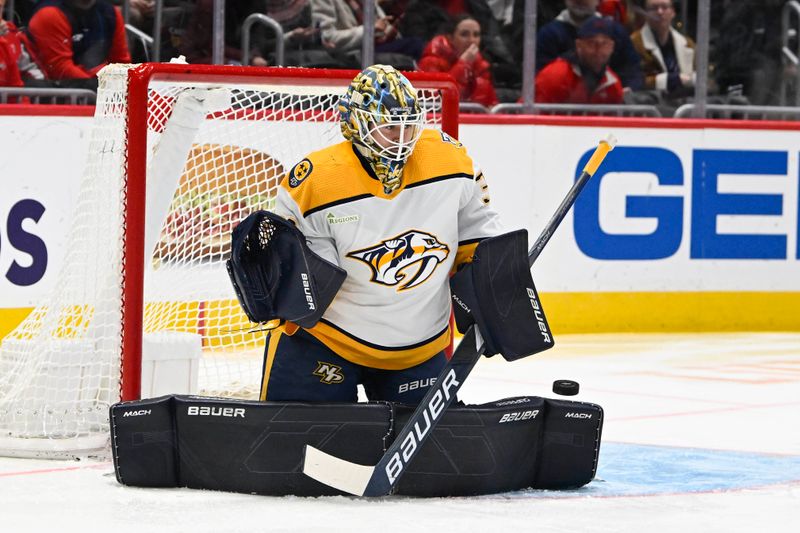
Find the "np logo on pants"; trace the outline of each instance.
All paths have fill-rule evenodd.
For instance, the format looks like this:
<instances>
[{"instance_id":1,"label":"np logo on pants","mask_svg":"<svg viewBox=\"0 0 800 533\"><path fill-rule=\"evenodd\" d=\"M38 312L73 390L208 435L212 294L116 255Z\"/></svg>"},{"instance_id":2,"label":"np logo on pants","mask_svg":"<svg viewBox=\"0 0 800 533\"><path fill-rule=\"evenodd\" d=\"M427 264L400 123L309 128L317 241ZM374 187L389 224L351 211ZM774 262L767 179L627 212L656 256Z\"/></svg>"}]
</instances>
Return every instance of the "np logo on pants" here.
<instances>
[{"instance_id":1,"label":"np logo on pants","mask_svg":"<svg viewBox=\"0 0 800 533\"><path fill-rule=\"evenodd\" d=\"M327 384L337 384L344 381L344 375L342 374L342 370L340 366L329 363L318 361L318 365L313 374L313 375L321 377L320 382Z\"/></svg>"}]
</instances>

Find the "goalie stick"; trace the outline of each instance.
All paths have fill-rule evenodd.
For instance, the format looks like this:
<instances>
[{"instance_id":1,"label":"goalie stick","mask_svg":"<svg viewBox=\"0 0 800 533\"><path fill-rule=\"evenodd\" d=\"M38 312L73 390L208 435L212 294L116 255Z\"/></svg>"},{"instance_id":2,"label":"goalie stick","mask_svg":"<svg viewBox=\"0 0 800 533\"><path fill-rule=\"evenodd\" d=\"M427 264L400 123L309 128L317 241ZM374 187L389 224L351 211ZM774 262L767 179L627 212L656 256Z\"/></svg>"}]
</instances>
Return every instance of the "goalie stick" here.
<instances>
[{"instance_id":1,"label":"goalie stick","mask_svg":"<svg viewBox=\"0 0 800 533\"><path fill-rule=\"evenodd\" d=\"M338 458L309 445L305 446L303 472L311 478L342 491L359 496L384 496L390 494L409 464L420 450L447 408L483 353L485 345L479 329L473 324L467 330L452 357L440 373L434 386L430 388L392 444L374 466L361 465ZM613 148L617 141L610 134L607 139L600 142L581 173L528 253L529 268L533 264L574 203L587 182L593 176L605 157Z\"/></svg>"}]
</instances>

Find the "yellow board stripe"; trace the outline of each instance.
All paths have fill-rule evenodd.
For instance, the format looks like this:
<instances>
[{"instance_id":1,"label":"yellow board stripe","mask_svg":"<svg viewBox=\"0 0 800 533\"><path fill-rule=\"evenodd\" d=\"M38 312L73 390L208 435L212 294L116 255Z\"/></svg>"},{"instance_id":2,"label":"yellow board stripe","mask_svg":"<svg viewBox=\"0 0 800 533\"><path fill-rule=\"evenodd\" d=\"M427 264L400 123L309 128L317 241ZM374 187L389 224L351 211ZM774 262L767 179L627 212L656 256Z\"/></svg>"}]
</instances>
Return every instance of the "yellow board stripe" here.
<instances>
[{"instance_id":1,"label":"yellow board stripe","mask_svg":"<svg viewBox=\"0 0 800 533\"><path fill-rule=\"evenodd\" d=\"M33 308L2 308L0 311L0 339L4 338L9 333L30 314Z\"/></svg>"},{"instance_id":2,"label":"yellow board stripe","mask_svg":"<svg viewBox=\"0 0 800 533\"><path fill-rule=\"evenodd\" d=\"M249 321L236 299L198 302L163 302L146 304L146 312L160 316L162 324L168 324L167 329L174 331L182 331L200 334L203 338L203 347L207 349L222 348L236 344L239 348L263 346L264 335L261 327ZM56 334L65 337L80 335L87 326L91 308L82 309L76 306L67 317L61 319L63 323ZM0 308L0 340L9 333L29 315L33 308Z\"/></svg>"},{"instance_id":3,"label":"yellow board stripe","mask_svg":"<svg viewBox=\"0 0 800 533\"><path fill-rule=\"evenodd\" d=\"M800 331L800 292L603 292L591 293L578 292L574 293L542 293L541 300L548 320L555 334L615 332L696 332L719 331Z\"/></svg>"},{"instance_id":4,"label":"yellow board stripe","mask_svg":"<svg viewBox=\"0 0 800 533\"><path fill-rule=\"evenodd\" d=\"M800 292L571 292L567 293L544 293L540 295L549 322L555 333L646 332L761 331L800 331ZM210 341L208 347L212 348L221 342L234 340L252 346L263 344L263 333L248 333L254 326L243 315L232 318L222 311L236 304L234 300L206 303L203 322L206 334L229 333L227 338ZM14 329L30 312L32 308L0 308L0 340ZM196 308L198 304L183 304L184 309ZM186 322L187 329L191 329L193 319Z\"/></svg>"}]
</instances>

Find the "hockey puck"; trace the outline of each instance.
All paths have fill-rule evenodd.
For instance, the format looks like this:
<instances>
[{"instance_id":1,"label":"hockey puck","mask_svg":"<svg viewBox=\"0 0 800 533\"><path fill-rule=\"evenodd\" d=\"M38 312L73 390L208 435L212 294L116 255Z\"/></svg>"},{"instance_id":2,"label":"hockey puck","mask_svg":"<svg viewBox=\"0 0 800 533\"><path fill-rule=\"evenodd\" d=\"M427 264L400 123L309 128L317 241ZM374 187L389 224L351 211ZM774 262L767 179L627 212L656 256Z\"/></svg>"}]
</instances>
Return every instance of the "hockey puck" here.
<instances>
[{"instance_id":1,"label":"hockey puck","mask_svg":"<svg viewBox=\"0 0 800 533\"><path fill-rule=\"evenodd\" d=\"M580 386L578 382L570 380L557 380L553 382L552 389L554 393L561 395L568 396L573 396L578 394Z\"/></svg>"}]
</instances>

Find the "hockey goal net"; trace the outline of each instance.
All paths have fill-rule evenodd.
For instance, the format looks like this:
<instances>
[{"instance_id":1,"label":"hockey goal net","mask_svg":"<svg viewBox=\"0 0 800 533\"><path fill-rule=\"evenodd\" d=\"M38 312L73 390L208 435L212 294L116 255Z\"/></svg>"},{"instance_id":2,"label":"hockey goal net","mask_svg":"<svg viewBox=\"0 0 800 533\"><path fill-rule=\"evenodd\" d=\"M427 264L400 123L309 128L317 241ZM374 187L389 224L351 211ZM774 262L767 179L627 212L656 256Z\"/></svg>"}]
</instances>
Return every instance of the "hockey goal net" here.
<instances>
[{"instance_id":1,"label":"hockey goal net","mask_svg":"<svg viewBox=\"0 0 800 533\"><path fill-rule=\"evenodd\" d=\"M239 307L224 268L231 228L253 210L271 208L277 186L284 173L309 152L340 141L337 103L356 71L145 64L109 66L102 71L88 158L68 236L67 250L53 294L0 343L0 455L56 457L102 454L108 444L108 407L116 401L169 392L256 398L260 385L264 332L254 331ZM430 126L457 136L458 93L451 77L410 72Z\"/></svg>"}]
</instances>

